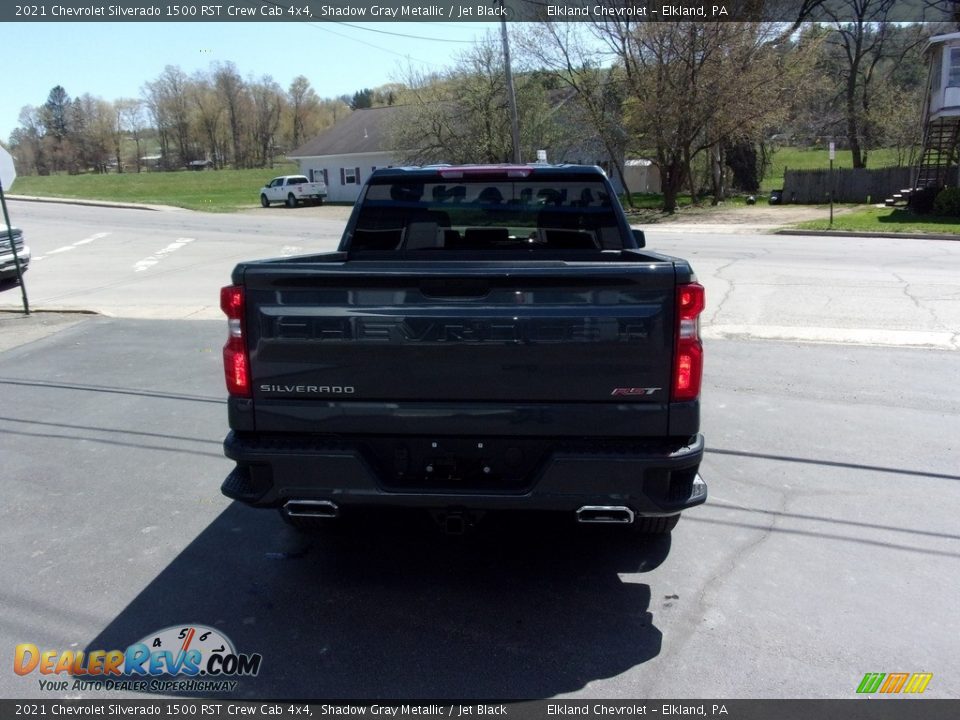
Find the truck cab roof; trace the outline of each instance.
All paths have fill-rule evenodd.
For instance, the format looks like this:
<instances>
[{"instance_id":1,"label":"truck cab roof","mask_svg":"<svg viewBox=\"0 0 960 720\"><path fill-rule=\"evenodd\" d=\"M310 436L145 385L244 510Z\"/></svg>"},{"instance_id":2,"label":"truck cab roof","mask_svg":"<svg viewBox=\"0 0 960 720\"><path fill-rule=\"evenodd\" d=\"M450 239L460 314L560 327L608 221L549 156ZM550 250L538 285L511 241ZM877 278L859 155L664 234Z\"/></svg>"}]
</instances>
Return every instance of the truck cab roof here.
<instances>
[{"instance_id":1,"label":"truck cab roof","mask_svg":"<svg viewBox=\"0 0 960 720\"><path fill-rule=\"evenodd\" d=\"M605 172L599 166L564 164L553 165L538 163L532 164L496 164L480 165L474 164L456 165L440 164L421 166L412 166L381 168L374 171L369 180L409 176L412 177L453 179L471 177L495 176L508 177L527 177L540 175L579 176L590 175L605 178Z\"/></svg>"}]
</instances>

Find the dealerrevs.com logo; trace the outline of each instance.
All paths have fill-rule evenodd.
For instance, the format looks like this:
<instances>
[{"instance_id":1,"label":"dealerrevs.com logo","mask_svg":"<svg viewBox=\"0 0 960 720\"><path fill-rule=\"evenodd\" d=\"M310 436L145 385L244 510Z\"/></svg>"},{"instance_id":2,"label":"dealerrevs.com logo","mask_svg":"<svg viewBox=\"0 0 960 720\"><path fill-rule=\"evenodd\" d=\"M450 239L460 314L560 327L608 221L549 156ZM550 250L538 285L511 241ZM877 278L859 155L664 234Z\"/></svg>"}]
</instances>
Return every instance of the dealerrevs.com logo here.
<instances>
[{"instance_id":1,"label":"dealerrevs.com logo","mask_svg":"<svg viewBox=\"0 0 960 720\"><path fill-rule=\"evenodd\" d=\"M22 677L37 673L40 690L46 691L83 690L88 689L174 692L179 691L234 691L238 683L237 677L255 677L259 672L263 655L239 653L230 639L216 629L196 624L169 627L147 636L123 650L64 651L48 649L42 650L35 644L25 643L16 646L13 671Z\"/></svg>"}]
</instances>

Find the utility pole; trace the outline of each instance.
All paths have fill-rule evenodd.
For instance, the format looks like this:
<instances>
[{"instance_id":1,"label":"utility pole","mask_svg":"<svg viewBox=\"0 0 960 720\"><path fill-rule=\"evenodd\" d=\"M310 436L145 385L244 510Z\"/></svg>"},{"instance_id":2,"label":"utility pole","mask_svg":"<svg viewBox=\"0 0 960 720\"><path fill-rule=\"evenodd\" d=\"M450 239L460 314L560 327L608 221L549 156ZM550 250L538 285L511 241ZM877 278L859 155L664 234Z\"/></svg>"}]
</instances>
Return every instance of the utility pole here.
<instances>
[{"instance_id":1,"label":"utility pole","mask_svg":"<svg viewBox=\"0 0 960 720\"><path fill-rule=\"evenodd\" d=\"M501 15L501 23L502 39L505 67L506 88L511 117L512 147L513 153L513 162L517 164L521 163L519 128L518 116L516 102L512 72L506 19L505 15ZM504 0L497 0L502 9L504 6Z\"/></svg>"}]
</instances>

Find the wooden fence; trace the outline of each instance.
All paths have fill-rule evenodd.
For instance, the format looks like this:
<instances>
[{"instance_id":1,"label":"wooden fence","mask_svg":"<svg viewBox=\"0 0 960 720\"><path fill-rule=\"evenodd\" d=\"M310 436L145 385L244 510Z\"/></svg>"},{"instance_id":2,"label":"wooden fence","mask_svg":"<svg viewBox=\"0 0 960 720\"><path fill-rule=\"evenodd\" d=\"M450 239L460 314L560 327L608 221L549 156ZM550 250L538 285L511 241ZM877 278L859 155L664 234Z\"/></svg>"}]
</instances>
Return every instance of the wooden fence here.
<instances>
[{"instance_id":1,"label":"wooden fence","mask_svg":"<svg viewBox=\"0 0 960 720\"><path fill-rule=\"evenodd\" d=\"M867 169L835 168L833 172L833 201L843 203L882 203L887 198L911 186L914 168L908 167L887 167L889 168ZM814 204L829 202L831 185L830 169L816 170L789 170L785 171L783 194L783 203Z\"/></svg>"}]
</instances>

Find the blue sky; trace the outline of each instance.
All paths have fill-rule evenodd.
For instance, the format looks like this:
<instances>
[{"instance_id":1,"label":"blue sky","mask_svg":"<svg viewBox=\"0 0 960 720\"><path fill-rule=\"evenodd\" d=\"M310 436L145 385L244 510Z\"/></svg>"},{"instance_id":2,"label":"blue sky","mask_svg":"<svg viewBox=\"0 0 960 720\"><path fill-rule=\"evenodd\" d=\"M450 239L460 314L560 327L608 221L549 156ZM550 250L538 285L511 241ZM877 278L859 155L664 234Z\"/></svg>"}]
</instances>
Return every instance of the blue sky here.
<instances>
[{"instance_id":1,"label":"blue sky","mask_svg":"<svg viewBox=\"0 0 960 720\"><path fill-rule=\"evenodd\" d=\"M410 64L420 69L439 70L452 64L457 54L470 46L459 41L472 41L490 30L499 31L499 23L413 22L346 24L329 22L129 23L131 22L42 23L0 23L5 62L0 65L0 140L6 142L24 105L43 105L51 88L61 84L72 98L87 93L112 101L121 97L139 97L142 84L159 76L166 65L179 65L187 74L210 67L211 63L233 61L243 76L270 74L285 89L293 78L303 73L321 97L335 96L401 79L402 70ZM395 37L384 32L421 36L438 40Z\"/></svg>"}]
</instances>

